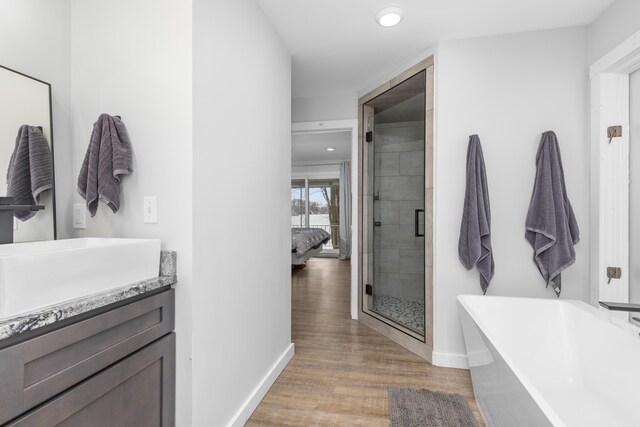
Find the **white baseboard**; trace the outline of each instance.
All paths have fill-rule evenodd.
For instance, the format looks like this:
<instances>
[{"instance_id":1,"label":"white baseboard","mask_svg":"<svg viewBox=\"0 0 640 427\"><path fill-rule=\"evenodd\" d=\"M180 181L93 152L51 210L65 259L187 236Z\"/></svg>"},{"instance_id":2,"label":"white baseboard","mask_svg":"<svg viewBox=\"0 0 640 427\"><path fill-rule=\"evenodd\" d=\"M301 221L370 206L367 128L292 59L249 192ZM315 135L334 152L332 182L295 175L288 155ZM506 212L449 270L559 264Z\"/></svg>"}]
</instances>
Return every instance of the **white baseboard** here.
<instances>
[{"instance_id":1,"label":"white baseboard","mask_svg":"<svg viewBox=\"0 0 640 427\"><path fill-rule=\"evenodd\" d=\"M468 365L467 356L463 354L440 353L435 351L432 354L432 364L436 366L453 368L468 369Z\"/></svg>"},{"instance_id":2,"label":"white baseboard","mask_svg":"<svg viewBox=\"0 0 640 427\"><path fill-rule=\"evenodd\" d=\"M255 410L268 391L294 355L294 345L292 342L267 374L260 382L240 409L232 419L228 426L229 427L239 427L244 426L247 421Z\"/></svg>"}]
</instances>

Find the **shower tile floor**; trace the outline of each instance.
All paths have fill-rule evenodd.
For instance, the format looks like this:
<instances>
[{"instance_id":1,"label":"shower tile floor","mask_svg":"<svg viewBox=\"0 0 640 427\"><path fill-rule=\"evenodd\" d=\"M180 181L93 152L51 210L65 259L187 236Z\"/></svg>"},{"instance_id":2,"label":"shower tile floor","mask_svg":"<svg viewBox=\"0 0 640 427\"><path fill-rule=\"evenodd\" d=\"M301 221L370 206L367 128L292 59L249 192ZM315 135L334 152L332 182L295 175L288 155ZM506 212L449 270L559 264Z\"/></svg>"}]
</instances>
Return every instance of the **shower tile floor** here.
<instances>
[{"instance_id":1,"label":"shower tile floor","mask_svg":"<svg viewBox=\"0 0 640 427\"><path fill-rule=\"evenodd\" d=\"M424 335L424 314L425 312L424 301L388 296L379 296L373 297L373 311L383 316L393 320L402 325L414 331Z\"/></svg>"}]
</instances>

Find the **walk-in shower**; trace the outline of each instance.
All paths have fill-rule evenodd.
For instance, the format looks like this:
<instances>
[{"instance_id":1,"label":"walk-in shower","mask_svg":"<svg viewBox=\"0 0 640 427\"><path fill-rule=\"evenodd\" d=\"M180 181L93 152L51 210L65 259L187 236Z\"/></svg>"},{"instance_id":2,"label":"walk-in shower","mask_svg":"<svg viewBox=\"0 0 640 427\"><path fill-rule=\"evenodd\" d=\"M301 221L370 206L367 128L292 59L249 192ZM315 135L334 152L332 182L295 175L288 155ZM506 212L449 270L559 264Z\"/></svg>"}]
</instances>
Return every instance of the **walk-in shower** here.
<instances>
[{"instance_id":1,"label":"walk-in shower","mask_svg":"<svg viewBox=\"0 0 640 427\"><path fill-rule=\"evenodd\" d=\"M362 321L384 332L385 328L398 337L398 342L428 359L431 354L425 346L431 347L432 214L432 166L433 64L426 64L405 74L403 78L378 91L369 99L363 98L360 103L362 136L361 141L361 222L362 280L361 285Z\"/></svg>"}]
</instances>

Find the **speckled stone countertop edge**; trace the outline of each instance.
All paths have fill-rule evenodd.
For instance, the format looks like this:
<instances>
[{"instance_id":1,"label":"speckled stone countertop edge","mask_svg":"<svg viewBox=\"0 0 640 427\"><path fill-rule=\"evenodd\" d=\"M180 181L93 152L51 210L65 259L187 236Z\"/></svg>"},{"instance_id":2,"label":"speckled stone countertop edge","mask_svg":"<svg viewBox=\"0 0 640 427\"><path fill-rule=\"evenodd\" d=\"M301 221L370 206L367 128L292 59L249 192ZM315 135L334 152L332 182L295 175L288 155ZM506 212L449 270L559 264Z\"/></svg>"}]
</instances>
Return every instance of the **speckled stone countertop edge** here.
<instances>
[{"instance_id":1,"label":"speckled stone countertop edge","mask_svg":"<svg viewBox=\"0 0 640 427\"><path fill-rule=\"evenodd\" d=\"M177 255L175 251L161 251L159 277L138 282L97 294L64 302L40 309L36 311L0 321L0 341L24 332L30 331L121 301L167 286L177 284Z\"/></svg>"}]
</instances>

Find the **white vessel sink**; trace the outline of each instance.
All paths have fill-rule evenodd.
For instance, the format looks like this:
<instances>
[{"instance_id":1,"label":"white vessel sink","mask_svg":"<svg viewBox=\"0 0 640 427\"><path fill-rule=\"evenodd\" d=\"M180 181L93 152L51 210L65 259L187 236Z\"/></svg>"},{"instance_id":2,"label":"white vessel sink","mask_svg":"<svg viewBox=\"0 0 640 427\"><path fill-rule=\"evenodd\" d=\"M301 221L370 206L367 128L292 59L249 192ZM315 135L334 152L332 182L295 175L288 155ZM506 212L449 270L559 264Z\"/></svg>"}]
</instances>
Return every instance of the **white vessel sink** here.
<instances>
[{"instance_id":1,"label":"white vessel sink","mask_svg":"<svg viewBox=\"0 0 640 427\"><path fill-rule=\"evenodd\" d=\"M0 245L0 321L5 319L53 305L107 291L139 281L157 277L159 273L160 240L151 239L81 238L73 239Z\"/></svg>"}]
</instances>

